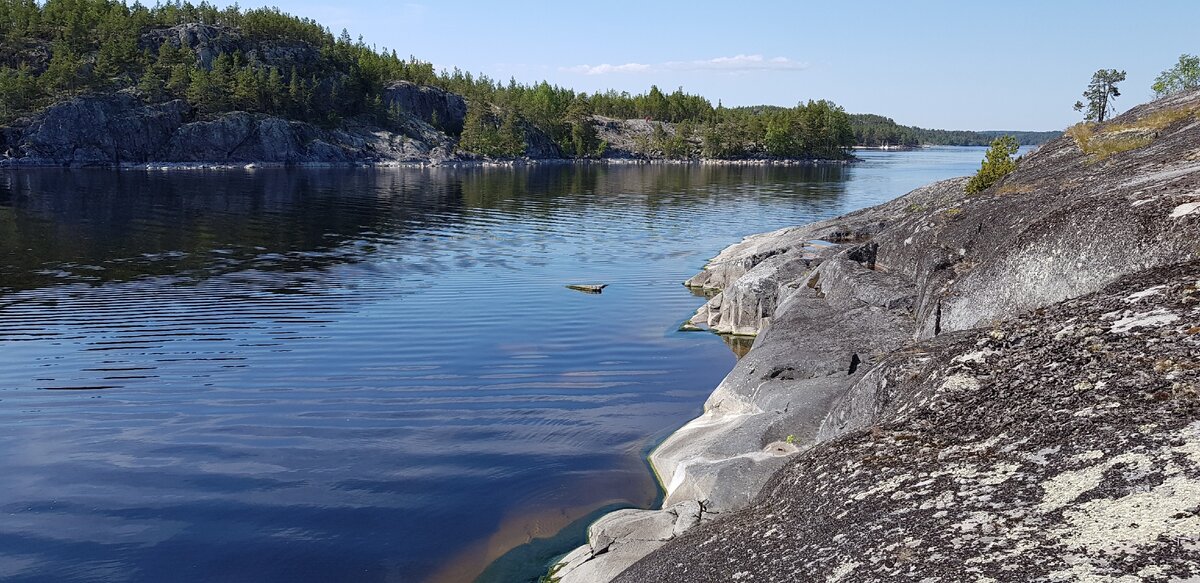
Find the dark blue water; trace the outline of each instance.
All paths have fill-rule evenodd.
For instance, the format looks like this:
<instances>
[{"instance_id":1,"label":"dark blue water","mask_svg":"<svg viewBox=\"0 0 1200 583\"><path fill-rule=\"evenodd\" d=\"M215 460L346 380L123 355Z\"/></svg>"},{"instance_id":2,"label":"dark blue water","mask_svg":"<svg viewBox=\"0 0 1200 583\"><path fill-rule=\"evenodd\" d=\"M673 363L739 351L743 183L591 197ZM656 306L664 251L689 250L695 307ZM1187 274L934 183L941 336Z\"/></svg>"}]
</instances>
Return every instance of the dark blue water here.
<instances>
[{"instance_id":1,"label":"dark blue water","mask_svg":"<svg viewBox=\"0 0 1200 583\"><path fill-rule=\"evenodd\" d=\"M711 256L743 235L827 217L892 198L918 185L976 169L982 149L940 149L905 153L864 153L865 162L852 168L582 167L488 170L294 170L162 173L46 170L0 173L0 579L8 581L469 581L502 556L487 578L505 580L535 572L554 554L578 543L579 522L605 506L650 506L658 492L642 458L651 445L691 417L734 362L734 353L716 336L675 331L702 301L679 285ZM570 282L608 282L605 293L591 296L564 288ZM574 533L542 541L574 522Z\"/></svg>"}]
</instances>

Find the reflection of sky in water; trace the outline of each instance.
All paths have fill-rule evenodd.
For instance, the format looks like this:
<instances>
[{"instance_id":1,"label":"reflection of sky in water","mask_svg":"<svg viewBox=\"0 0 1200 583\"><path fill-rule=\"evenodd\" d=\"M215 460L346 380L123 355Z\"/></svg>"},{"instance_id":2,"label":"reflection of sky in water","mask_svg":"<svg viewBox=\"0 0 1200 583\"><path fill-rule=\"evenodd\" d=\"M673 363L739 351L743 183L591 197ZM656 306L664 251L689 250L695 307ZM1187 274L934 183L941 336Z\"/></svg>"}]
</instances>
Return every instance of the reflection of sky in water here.
<instances>
[{"instance_id":1,"label":"reflection of sky in water","mask_svg":"<svg viewBox=\"0 0 1200 583\"><path fill-rule=\"evenodd\" d=\"M652 443L692 416L735 359L728 346L708 334L674 331L701 301L678 285L721 247L745 234L821 218L896 196L931 179L966 173L976 166L982 150L865 154L869 161L854 168L551 167L529 170L189 173L167 174L43 171L0 174L0 512L0 578L16 580L414 580L445 572L476 573L488 558L611 503L649 505L656 493L641 456ZM610 283L602 295L585 295L562 287L573 280Z\"/></svg>"}]
</instances>

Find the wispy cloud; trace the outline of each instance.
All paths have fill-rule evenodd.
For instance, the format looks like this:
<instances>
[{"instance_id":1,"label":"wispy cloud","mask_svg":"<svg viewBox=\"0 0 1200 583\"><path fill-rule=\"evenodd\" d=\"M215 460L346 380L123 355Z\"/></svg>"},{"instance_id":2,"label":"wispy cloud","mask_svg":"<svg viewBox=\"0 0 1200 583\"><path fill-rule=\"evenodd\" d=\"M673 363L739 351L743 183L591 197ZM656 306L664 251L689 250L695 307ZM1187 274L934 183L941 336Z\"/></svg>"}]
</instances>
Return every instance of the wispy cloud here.
<instances>
[{"instance_id":1,"label":"wispy cloud","mask_svg":"<svg viewBox=\"0 0 1200 583\"><path fill-rule=\"evenodd\" d=\"M661 71L699 71L703 70L733 73L742 73L754 71L799 71L807 68L809 64L784 57L767 58L760 54L739 54L734 56L713 58L704 60L678 61L669 61L656 64L648 64L633 62L616 65L611 64L581 65L560 68L564 71L588 75L599 75L619 73L639 73Z\"/></svg>"},{"instance_id":2,"label":"wispy cloud","mask_svg":"<svg viewBox=\"0 0 1200 583\"><path fill-rule=\"evenodd\" d=\"M632 62L618 65L607 64L591 65L579 65L571 67L563 67L564 71L579 73L587 75L598 75L614 73L628 73L645 72L650 70L654 67L648 64L636 63Z\"/></svg>"}]
</instances>

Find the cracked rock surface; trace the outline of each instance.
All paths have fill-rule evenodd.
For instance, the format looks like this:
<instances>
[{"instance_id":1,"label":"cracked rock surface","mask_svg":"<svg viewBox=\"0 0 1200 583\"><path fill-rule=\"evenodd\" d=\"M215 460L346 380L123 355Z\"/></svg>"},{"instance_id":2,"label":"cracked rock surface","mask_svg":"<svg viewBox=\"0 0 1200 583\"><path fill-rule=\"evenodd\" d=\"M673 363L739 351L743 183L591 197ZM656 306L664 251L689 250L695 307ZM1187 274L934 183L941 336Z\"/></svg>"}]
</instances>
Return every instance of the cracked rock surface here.
<instances>
[{"instance_id":1,"label":"cracked rock surface","mask_svg":"<svg viewBox=\"0 0 1200 583\"><path fill-rule=\"evenodd\" d=\"M964 194L965 178L934 183L887 203L817 223L751 236L723 251L685 285L714 294L690 322L723 333L757 336L751 349L709 397L703 415L678 430L650 455L670 507L691 501L704 504L699 525L680 536L610 555L585 546L571 555L577 561L605 564L604 575L562 576L563 583L613 580L641 549L653 549L618 581L1021 580L1167 581L1196 575L1198 539L1195 450L1200 428L1195 405L1198 319L1195 310L1200 237L1200 90L1147 103L1089 131L1095 140L1116 140L1130 131L1146 137L1131 148L1102 156L1071 135L1054 140L1021 161L1017 171L977 196ZM631 529L629 540L653 538Z\"/></svg>"},{"instance_id":2,"label":"cracked rock surface","mask_svg":"<svg viewBox=\"0 0 1200 583\"><path fill-rule=\"evenodd\" d=\"M1095 294L1070 300L987 329L952 333L889 356L868 383L885 387L886 396L874 393L881 410L863 420L870 425L801 453L775 474L748 510L701 525L630 568L616 581L1180 581L1200 575L1200 294L1200 261L1131 275Z\"/></svg>"}]
</instances>

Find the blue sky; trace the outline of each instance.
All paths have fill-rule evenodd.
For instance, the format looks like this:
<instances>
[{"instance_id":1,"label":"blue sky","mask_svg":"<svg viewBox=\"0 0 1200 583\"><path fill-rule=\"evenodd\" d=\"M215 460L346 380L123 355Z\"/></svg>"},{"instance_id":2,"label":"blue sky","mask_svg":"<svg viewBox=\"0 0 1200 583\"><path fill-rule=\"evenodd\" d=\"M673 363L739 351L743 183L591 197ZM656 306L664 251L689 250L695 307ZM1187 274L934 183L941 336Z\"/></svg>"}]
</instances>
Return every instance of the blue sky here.
<instances>
[{"instance_id":1,"label":"blue sky","mask_svg":"<svg viewBox=\"0 0 1200 583\"><path fill-rule=\"evenodd\" d=\"M1072 107L1096 68L1119 68L1129 72L1116 106L1122 110L1150 99L1152 79L1184 53L1200 53L1200 1L1119 2L1103 1L979 2L975 1L737 2L569 2L394 2L383 0L279 0L278 7L290 13L314 18L338 32L343 28L367 41L447 67L456 67L502 79L545 80L586 91L611 88L641 93L653 83L668 91L678 87L732 105L770 104L789 105L808 99L831 99L849 111L885 114L901 123L948 129L1060 129L1079 120Z\"/></svg>"}]
</instances>

